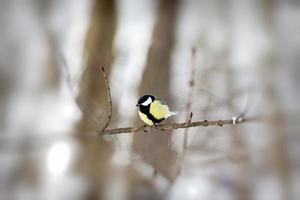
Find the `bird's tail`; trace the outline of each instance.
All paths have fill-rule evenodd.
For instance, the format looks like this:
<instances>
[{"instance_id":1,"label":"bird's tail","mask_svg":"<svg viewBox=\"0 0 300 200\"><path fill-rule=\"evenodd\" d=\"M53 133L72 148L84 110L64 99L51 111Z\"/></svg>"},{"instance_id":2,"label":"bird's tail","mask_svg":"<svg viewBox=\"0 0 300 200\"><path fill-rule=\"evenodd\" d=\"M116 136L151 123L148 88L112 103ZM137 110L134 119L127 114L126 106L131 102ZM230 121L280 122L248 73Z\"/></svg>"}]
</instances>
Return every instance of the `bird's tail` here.
<instances>
[{"instance_id":1,"label":"bird's tail","mask_svg":"<svg viewBox=\"0 0 300 200\"><path fill-rule=\"evenodd\" d=\"M174 116L175 115L179 113L177 112L172 112L170 111L168 115L168 117Z\"/></svg>"}]
</instances>

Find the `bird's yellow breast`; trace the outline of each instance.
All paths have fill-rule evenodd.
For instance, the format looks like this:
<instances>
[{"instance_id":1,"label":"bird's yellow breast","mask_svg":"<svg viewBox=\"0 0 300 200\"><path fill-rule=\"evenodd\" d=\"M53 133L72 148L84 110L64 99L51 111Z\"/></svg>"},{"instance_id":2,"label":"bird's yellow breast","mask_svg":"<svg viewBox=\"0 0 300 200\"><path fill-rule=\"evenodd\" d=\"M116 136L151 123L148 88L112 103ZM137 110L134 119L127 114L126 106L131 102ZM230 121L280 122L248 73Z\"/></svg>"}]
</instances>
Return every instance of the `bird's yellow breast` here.
<instances>
[{"instance_id":1,"label":"bird's yellow breast","mask_svg":"<svg viewBox=\"0 0 300 200\"><path fill-rule=\"evenodd\" d=\"M142 120L143 121L147 124L151 126L154 124L150 119L148 119L147 115L142 113L143 112L138 111L138 113L140 117Z\"/></svg>"}]
</instances>

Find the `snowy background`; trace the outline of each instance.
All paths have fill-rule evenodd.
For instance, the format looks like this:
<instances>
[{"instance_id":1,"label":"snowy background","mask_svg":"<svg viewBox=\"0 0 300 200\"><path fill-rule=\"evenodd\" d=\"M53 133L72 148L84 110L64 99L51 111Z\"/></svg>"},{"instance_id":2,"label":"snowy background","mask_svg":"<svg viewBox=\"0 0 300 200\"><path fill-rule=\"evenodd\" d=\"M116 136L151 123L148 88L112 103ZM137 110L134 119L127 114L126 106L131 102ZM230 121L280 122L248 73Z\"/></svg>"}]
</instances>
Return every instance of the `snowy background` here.
<instances>
[{"instance_id":1,"label":"snowy background","mask_svg":"<svg viewBox=\"0 0 300 200\"><path fill-rule=\"evenodd\" d=\"M0 7L0 199L38 199L173 199L177 200L208 199L263 199L282 200L300 198L300 124L300 92L300 2L296 0L209 0L110 0L26 0L2 0ZM139 125L143 124L137 117L135 105L139 96L148 93L156 95L167 101L172 110L178 111L178 115L167 122L182 122L186 120L188 98L191 89L193 120L209 120L230 119L244 112L255 120L234 126L212 127L200 127L164 133L121 134L116 136L98 136L96 131L101 129L106 119L108 111L107 95L103 78L99 68L102 64L109 76L113 105L111 128ZM195 87L189 87L192 73L195 80ZM184 131L188 131L186 147L184 147Z\"/></svg>"}]
</instances>

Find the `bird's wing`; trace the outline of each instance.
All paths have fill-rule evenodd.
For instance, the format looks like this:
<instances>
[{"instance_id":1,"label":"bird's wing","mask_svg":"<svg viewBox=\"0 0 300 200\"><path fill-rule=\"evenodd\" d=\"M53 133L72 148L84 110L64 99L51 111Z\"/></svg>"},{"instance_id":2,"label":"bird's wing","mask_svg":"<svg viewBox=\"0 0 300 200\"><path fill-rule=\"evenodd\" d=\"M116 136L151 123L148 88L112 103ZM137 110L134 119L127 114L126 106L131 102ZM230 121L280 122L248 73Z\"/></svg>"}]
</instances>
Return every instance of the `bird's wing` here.
<instances>
[{"instance_id":1,"label":"bird's wing","mask_svg":"<svg viewBox=\"0 0 300 200\"><path fill-rule=\"evenodd\" d=\"M150 105L150 109L149 111L153 116L154 117L159 120L160 119L167 118L169 114L169 109L167 105L166 104L162 104L162 102L161 101L156 99L156 100L151 103Z\"/></svg>"},{"instance_id":2,"label":"bird's wing","mask_svg":"<svg viewBox=\"0 0 300 200\"><path fill-rule=\"evenodd\" d=\"M157 100L165 107L166 105L167 109L167 116L164 118L167 118L175 115L179 113L177 112L173 112L169 111L169 108L165 101L161 99L155 99Z\"/></svg>"}]
</instances>

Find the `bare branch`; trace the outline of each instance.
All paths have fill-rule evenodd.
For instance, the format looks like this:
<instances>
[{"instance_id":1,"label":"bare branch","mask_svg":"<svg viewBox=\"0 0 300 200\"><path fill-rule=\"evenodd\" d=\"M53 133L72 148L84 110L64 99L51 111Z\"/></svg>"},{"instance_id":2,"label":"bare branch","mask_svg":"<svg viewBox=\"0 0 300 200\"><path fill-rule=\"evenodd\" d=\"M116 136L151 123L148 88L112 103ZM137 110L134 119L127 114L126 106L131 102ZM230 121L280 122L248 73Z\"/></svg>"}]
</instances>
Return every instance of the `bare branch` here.
<instances>
[{"instance_id":1,"label":"bare branch","mask_svg":"<svg viewBox=\"0 0 300 200\"><path fill-rule=\"evenodd\" d=\"M109 107L108 114L106 122L101 130L102 131L97 132L100 134L102 134L102 133L108 126L112 116L112 102L110 88L107 76L103 67L101 66L100 66L102 73L103 77L105 81L107 92Z\"/></svg>"},{"instance_id":2,"label":"bare branch","mask_svg":"<svg viewBox=\"0 0 300 200\"><path fill-rule=\"evenodd\" d=\"M188 123L192 123L191 122L193 116L193 112L190 112L189 119L188 118Z\"/></svg>"},{"instance_id":3,"label":"bare branch","mask_svg":"<svg viewBox=\"0 0 300 200\"><path fill-rule=\"evenodd\" d=\"M79 80L78 76L79 77L83 75L82 74L87 70L87 67L84 67L78 72L77 73L73 79L72 79L70 70L69 69L65 56L61 53L57 55L61 62L63 62L59 65L62 66L62 70L64 71L65 75L65 79L68 87L71 93L71 94L74 98L74 101L77 94L77 93L74 88L74 82L78 82ZM101 122L95 114L95 113L90 110L87 105L80 101L82 100L80 98L75 101L75 102L79 108L82 112L83 113L88 115L93 121L93 123L98 124ZM82 88L81 90L83 90Z\"/></svg>"},{"instance_id":4,"label":"bare branch","mask_svg":"<svg viewBox=\"0 0 300 200\"><path fill-rule=\"evenodd\" d=\"M156 131L162 131L179 129L186 128L196 127L205 126L203 127L212 126L235 125L241 123L256 120L256 118L249 118L233 117L232 119L220 120L213 120L209 121L207 120L191 122L178 123L164 124L156 125L156 129L152 126L145 126L129 127L119 128L107 129L103 131L99 131L97 132L101 135L111 135L125 133L149 132Z\"/></svg>"},{"instance_id":5,"label":"bare branch","mask_svg":"<svg viewBox=\"0 0 300 200\"><path fill-rule=\"evenodd\" d=\"M193 92L194 87L195 83L196 59L196 49L194 46L192 49L192 58L191 71L189 83L189 91L187 103L186 112L186 120L187 122L191 122L191 117L192 119L193 114L191 111L192 106ZM184 132L183 148L184 152L187 147L188 137L188 129L185 129Z\"/></svg>"},{"instance_id":6,"label":"bare branch","mask_svg":"<svg viewBox=\"0 0 300 200\"><path fill-rule=\"evenodd\" d=\"M132 133L158 131L162 131L180 129L184 128L185 129L193 127L196 127L205 126L203 127L212 126L235 125L243 122L256 120L255 119L257 118L243 118L244 114L237 117L233 117L232 119L220 120L213 120L209 121L207 120L191 122L193 116L193 112L188 113L186 122L182 123L160 124L161 125L152 126L148 126L144 125L144 126L131 127L117 128L107 129L108 126L112 116L112 102L110 88L107 76L105 72L103 67L101 65L100 69L101 67L102 74L105 81L108 97L109 108L108 115L106 122L102 129L96 132L100 135L111 135L125 133Z\"/></svg>"}]
</instances>

